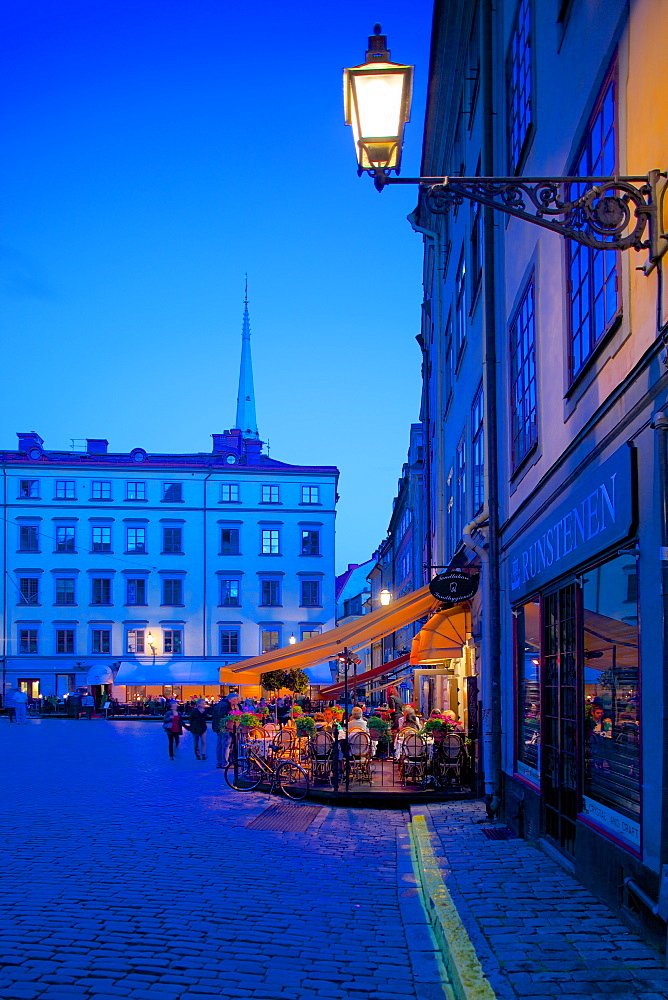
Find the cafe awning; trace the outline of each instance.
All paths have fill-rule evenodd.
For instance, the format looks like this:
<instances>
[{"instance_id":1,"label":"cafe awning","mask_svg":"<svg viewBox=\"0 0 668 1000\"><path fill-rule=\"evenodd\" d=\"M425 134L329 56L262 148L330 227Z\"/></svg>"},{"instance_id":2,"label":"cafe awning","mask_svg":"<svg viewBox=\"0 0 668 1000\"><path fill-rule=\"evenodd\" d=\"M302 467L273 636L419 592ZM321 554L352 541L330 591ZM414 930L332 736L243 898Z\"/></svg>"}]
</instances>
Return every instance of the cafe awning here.
<instances>
[{"instance_id":1,"label":"cafe awning","mask_svg":"<svg viewBox=\"0 0 668 1000\"><path fill-rule=\"evenodd\" d=\"M304 668L322 661L333 659L342 648L356 649L367 645L429 614L439 604L426 586L397 600L390 605L370 614L362 616L310 639L242 661L231 668L233 672L248 670L270 671L274 669L287 669Z\"/></svg>"},{"instance_id":2,"label":"cafe awning","mask_svg":"<svg viewBox=\"0 0 668 1000\"><path fill-rule=\"evenodd\" d=\"M352 671L349 671L349 689L352 690L353 682L358 686L363 685L375 678L378 678L386 674L392 673L404 664L408 662L409 658L409 654L407 653L389 662L365 672L359 673L355 676ZM319 690L319 698L326 699L335 697L344 692L344 682L339 682Z\"/></svg>"},{"instance_id":3,"label":"cafe awning","mask_svg":"<svg viewBox=\"0 0 668 1000\"><path fill-rule=\"evenodd\" d=\"M470 632L470 610L468 604L461 604L437 613L430 618L413 640L410 655L411 666L439 663L446 659L462 657L462 649Z\"/></svg>"},{"instance_id":4,"label":"cafe awning","mask_svg":"<svg viewBox=\"0 0 668 1000\"><path fill-rule=\"evenodd\" d=\"M254 672L247 678L238 674L231 676L228 667L222 668L217 661L175 661L165 663L155 662L122 662L115 680L115 685L217 685L221 683L254 684L259 683L259 672Z\"/></svg>"}]
</instances>

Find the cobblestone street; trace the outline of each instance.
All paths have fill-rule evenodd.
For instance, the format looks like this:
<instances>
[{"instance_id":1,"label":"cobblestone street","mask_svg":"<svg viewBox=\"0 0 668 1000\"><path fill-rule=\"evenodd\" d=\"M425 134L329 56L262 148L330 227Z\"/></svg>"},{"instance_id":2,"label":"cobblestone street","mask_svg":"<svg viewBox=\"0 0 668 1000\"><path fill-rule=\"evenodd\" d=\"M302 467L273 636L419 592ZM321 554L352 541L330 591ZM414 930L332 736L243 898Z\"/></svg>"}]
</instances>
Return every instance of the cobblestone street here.
<instances>
[{"instance_id":1,"label":"cobblestone street","mask_svg":"<svg viewBox=\"0 0 668 1000\"><path fill-rule=\"evenodd\" d=\"M208 996L280 1000L363 998L437 1000L453 995L441 985L442 968L414 886L405 813L322 809L305 833L261 832L244 827L277 799L258 793L234 793L227 788L210 749L208 761L195 761L189 736L172 763L161 727L154 723L35 721L24 727L1 721L0 737L4 793L2 799L2 891L0 995L8 1000L54 997L204 998Z\"/></svg>"}]
</instances>

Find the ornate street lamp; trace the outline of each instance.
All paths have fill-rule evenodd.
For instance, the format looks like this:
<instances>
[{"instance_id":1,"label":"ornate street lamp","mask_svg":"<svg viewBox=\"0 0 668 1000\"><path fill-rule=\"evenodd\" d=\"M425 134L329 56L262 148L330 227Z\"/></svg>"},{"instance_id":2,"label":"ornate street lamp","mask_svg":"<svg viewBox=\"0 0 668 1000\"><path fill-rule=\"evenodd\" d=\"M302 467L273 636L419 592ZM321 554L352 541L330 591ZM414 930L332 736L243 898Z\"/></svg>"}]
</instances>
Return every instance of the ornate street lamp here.
<instances>
[{"instance_id":1,"label":"ornate street lamp","mask_svg":"<svg viewBox=\"0 0 668 1000\"><path fill-rule=\"evenodd\" d=\"M389 176L391 171L399 172L405 123L409 121L413 67L390 62L385 37L377 24L369 41L366 64L344 70L345 123L352 125L358 163L358 174L365 172L372 176L379 193L387 184L418 184L425 191L427 207L434 213L443 214L467 199L530 222L596 250L648 250L649 257L642 269L648 276L668 249L668 233L662 232L658 207L661 193L658 182L668 174L658 169L651 170L644 176L586 177L429 177L405 178Z\"/></svg>"},{"instance_id":2,"label":"ornate street lamp","mask_svg":"<svg viewBox=\"0 0 668 1000\"><path fill-rule=\"evenodd\" d=\"M383 589L379 595L379 599L381 606L388 606L391 602L392 597L391 592L387 589Z\"/></svg>"},{"instance_id":3,"label":"ornate street lamp","mask_svg":"<svg viewBox=\"0 0 668 1000\"><path fill-rule=\"evenodd\" d=\"M409 121L412 90L413 67L391 62L385 35L381 35L381 27L376 23L373 36L369 36L369 46L364 64L344 70L344 99L346 124L352 126L360 175L365 171L399 172L402 150L404 125Z\"/></svg>"}]
</instances>

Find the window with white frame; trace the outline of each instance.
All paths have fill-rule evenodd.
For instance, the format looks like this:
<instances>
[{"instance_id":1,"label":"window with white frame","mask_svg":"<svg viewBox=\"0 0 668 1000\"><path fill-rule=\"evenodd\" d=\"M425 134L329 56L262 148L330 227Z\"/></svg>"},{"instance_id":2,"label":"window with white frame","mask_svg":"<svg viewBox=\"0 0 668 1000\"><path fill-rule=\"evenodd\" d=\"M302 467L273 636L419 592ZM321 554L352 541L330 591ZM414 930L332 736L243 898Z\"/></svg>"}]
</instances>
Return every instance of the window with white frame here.
<instances>
[{"instance_id":1,"label":"window with white frame","mask_svg":"<svg viewBox=\"0 0 668 1000\"><path fill-rule=\"evenodd\" d=\"M302 504L314 504L316 505L320 503L319 494L319 486L302 486Z\"/></svg>"},{"instance_id":2,"label":"window with white frame","mask_svg":"<svg viewBox=\"0 0 668 1000\"><path fill-rule=\"evenodd\" d=\"M128 481L126 487L126 499L135 501L139 500L143 501L146 500L146 483L141 481Z\"/></svg>"},{"instance_id":3,"label":"window with white frame","mask_svg":"<svg viewBox=\"0 0 668 1000\"><path fill-rule=\"evenodd\" d=\"M91 486L91 500L111 500L112 496L111 485L111 481L92 481Z\"/></svg>"},{"instance_id":4,"label":"window with white frame","mask_svg":"<svg viewBox=\"0 0 668 1000\"><path fill-rule=\"evenodd\" d=\"M24 552L39 552L39 525L21 525L19 531L19 551Z\"/></svg>"},{"instance_id":5,"label":"window with white frame","mask_svg":"<svg viewBox=\"0 0 668 1000\"><path fill-rule=\"evenodd\" d=\"M129 527L127 530L127 553L146 553L146 530L142 527Z\"/></svg>"},{"instance_id":6,"label":"window with white frame","mask_svg":"<svg viewBox=\"0 0 668 1000\"><path fill-rule=\"evenodd\" d=\"M108 654L111 650L111 631L108 629L93 629L91 635L92 640L91 647L92 654Z\"/></svg>"},{"instance_id":7,"label":"window with white frame","mask_svg":"<svg viewBox=\"0 0 668 1000\"><path fill-rule=\"evenodd\" d=\"M94 605L112 605L111 596L112 582L109 577L93 577L91 580L91 603Z\"/></svg>"},{"instance_id":8,"label":"window with white frame","mask_svg":"<svg viewBox=\"0 0 668 1000\"><path fill-rule=\"evenodd\" d=\"M74 629L67 628L56 629L56 654L73 654L75 651L75 634Z\"/></svg>"},{"instance_id":9,"label":"window with white frame","mask_svg":"<svg viewBox=\"0 0 668 1000\"><path fill-rule=\"evenodd\" d=\"M19 604L26 605L39 605L39 577L35 576L33 577L20 577L18 581L19 589Z\"/></svg>"},{"instance_id":10,"label":"window with white frame","mask_svg":"<svg viewBox=\"0 0 668 1000\"><path fill-rule=\"evenodd\" d=\"M305 607L313 607L321 605L320 584L320 580L302 580L300 583L300 606Z\"/></svg>"},{"instance_id":11,"label":"window with white frame","mask_svg":"<svg viewBox=\"0 0 668 1000\"><path fill-rule=\"evenodd\" d=\"M75 526L56 526L55 549L56 552L75 552Z\"/></svg>"},{"instance_id":12,"label":"window with white frame","mask_svg":"<svg viewBox=\"0 0 668 1000\"><path fill-rule=\"evenodd\" d=\"M19 654L38 654L38 630L35 628L20 628L18 632Z\"/></svg>"},{"instance_id":13,"label":"window with white frame","mask_svg":"<svg viewBox=\"0 0 668 1000\"><path fill-rule=\"evenodd\" d=\"M235 483L221 483L221 494L220 498L221 502L239 502L239 484Z\"/></svg>"},{"instance_id":14,"label":"window with white frame","mask_svg":"<svg viewBox=\"0 0 668 1000\"><path fill-rule=\"evenodd\" d=\"M280 555L280 533L278 529L262 529L261 534L261 554L266 555Z\"/></svg>"},{"instance_id":15,"label":"window with white frame","mask_svg":"<svg viewBox=\"0 0 668 1000\"><path fill-rule=\"evenodd\" d=\"M262 485L261 489L262 497L262 503L279 503L279 485Z\"/></svg>"},{"instance_id":16,"label":"window with white frame","mask_svg":"<svg viewBox=\"0 0 668 1000\"><path fill-rule=\"evenodd\" d=\"M163 527L163 553L182 553L182 527Z\"/></svg>"},{"instance_id":17,"label":"window with white frame","mask_svg":"<svg viewBox=\"0 0 668 1000\"><path fill-rule=\"evenodd\" d=\"M537 397L534 295L534 282L532 276L527 285L510 327L510 396L512 439L512 453L513 469L517 467L531 450L537 442Z\"/></svg>"},{"instance_id":18,"label":"window with white frame","mask_svg":"<svg viewBox=\"0 0 668 1000\"><path fill-rule=\"evenodd\" d=\"M19 498L23 499L40 497L40 484L38 479L23 479L19 481Z\"/></svg>"},{"instance_id":19,"label":"window with white frame","mask_svg":"<svg viewBox=\"0 0 668 1000\"><path fill-rule=\"evenodd\" d=\"M260 635L261 643L260 641L261 653L266 653L274 650L280 648L280 631L275 629L261 629Z\"/></svg>"},{"instance_id":20,"label":"window with white frame","mask_svg":"<svg viewBox=\"0 0 668 1000\"><path fill-rule=\"evenodd\" d=\"M278 579L262 579L260 582L260 604L263 606L281 606L281 581Z\"/></svg>"},{"instance_id":21,"label":"window with white frame","mask_svg":"<svg viewBox=\"0 0 668 1000\"><path fill-rule=\"evenodd\" d=\"M235 607L240 606L240 580L237 578L220 578L220 605L224 607Z\"/></svg>"},{"instance_id":22,"label":"window with white frame","mask_svg":"<svg viewBox=\"0 0 668 1000\"><path fill-rule=\"evenodd\" d=\"M126 653L145 653L145 629L129 629L126 634Z\"/></svg>"},{"instance_id":23,"label":"window with white frame","mask_svg":"<svg viewBox=\"0 0 668 1000\"><path fill-rule=\"evenodd\" d=\"M519 172L525 155L532 126L532 53L531 4L530 0L519 0L509 46L507 61L507 112L508 154L510 173L514 174Z\"/></svg>"},{"instance_id":24,"label":"window with white frame","mask_svg":"<svg viewBox=\"0 0 668 1000\"><path fill-rule=\"evenodd\" d=\"M75 579L71 577L63 578L57 577L55 581L55 605L75 605Z\"/></svg>"},{"instance_id":25,"label":"window with white frame","mask_svg":"<svg viewBox=\"0 0 668 1000\"><path fill-rule=\"evenodd\" d=\"M221 628L219 633L220 639L220 655L231 654L238 654L240 651L240 633L239 629Z\"/></svg>"},{"instance_id":26,"label":"window with white frame","mask_svg":"<svg viewBox=\"0 0 668 1000\"><path fill-rule=\"evenodd\" d=\"M63 480L57 480L55 484L55 499L76 499L75 485L75 481Z\"/></svg>"},{"instance_id":27,"label":"window with white frame","mask_svg":"<svg viewBox=\"0 0 668 1000\"><path fill-rule=\"evenodd\" d=\"M180 654L183 652L183 629L163 629L163 649L165 653Z\"/></svg>"},{"instance_id":28,"label":"window with white frame","mask_svg":"<svg viewBox=\"0 0 668 1000\"><path fill-rule=\"evenodd\" d=\"M220 545L220 555L240 555L240 533L238 528L225 528L221 528Z\"/></svg>"},{"instance_id":29,"label":"window with white frame","mask_svg":"<svg viewBox=\"0 0 668 1000\"><path fill-rule=\"evenodd\" d=\"M92 552L111 552L111 527L107 526L92 526Z\"/></svg>"},{"instance_id":30,"label":"window with white frame","mask_svg":"<svg viewBox=\"0 0 668 1000\"><path fill-rule=\"evenodd\" d=\"M178 482L165 482L163 485L162 497L163 501L176 502L182 502L182 483Z\"/></svg>"},{"instance_id":31,"label":"window with white frame","mask_svg":"<svg viewBox=\"0 0 668 1000\"><path fill-rule=\"evenodd\" d=\"M483 506L484 500L484 420L483 397L483 384L481 380L473 402L471 416L472 439L471 443L472 459L472 483L473 515L477 514Z\"/></svg>"},{"instance_id":32,"label":"window with white frame","mask_svg":"<svg viewBox=\"0 0 668 1000\"><path fill-rule=\"evenodd\" d=\"M183 605L183 580L180 578L163 578L162 583L162 605L180 606Z\"/></svg>"},{"instance_id":33,"label":"window with white frame","mask_svg":"<svg viewBox=\"0 0 668 1000\"><path fill-rule=\"evenodd\" d=\"M146 592L147 590L147 582L145 578L128 578L126 582L126 603L129 605L147 605L147 600Z\"/></svg>"},{"instance_id":34,"label":"window with white frame","mask_svg":"<svg viewBox=\"0 0 668 1000\"><path fill-rule=\"evenodd\" d=\"M317 529L304 529L301 533L301 555L320 555L320 531Z\"/></svg>"}]
</instances>

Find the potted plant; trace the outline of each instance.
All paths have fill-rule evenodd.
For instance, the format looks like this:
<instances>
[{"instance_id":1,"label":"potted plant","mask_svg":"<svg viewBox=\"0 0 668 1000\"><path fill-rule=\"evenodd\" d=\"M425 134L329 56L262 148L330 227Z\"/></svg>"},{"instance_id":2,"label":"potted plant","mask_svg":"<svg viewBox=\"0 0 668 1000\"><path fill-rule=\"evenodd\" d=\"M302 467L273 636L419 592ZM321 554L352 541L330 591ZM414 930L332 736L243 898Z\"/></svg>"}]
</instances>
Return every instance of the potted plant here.
<instances>
[{"instance_id":1,"label":"potted plant","mask_svg":"<svg viewBox=\"0 0 668 1000\"><path fill-rule=\"evenodd\" d=\"M316 729L315 721L310 716L302 715L296 719L296 729L298 737L306 737L310 738L315 735Z\"/></svg>"},{"instance_id":2,"label":"potted plant","mask_svg":"<svg viewBox=\"0 0 668 1000\"><path fill-rule=\"evenodd\" d=\"M236 717L240 726L247 729L258 728L261 724L260 718L258 715L251 712L243 712L240 716Z\"/></svg>"},{"instance_id":3,"label":"potted plant","mask_svg":"<svg viewBox=\"0 0 668 1000\"><path fill-rule=\"evenodd\" d=\"M219 731L222 732L226 731L231 732L234 730L234 726L240 724L242 716L241 714L231 714L226 716L225 716L220 720L219 727Z\"/></svg>"},{"instance_id":4,"label":"potted plant","mask_svg":"<svg viewBox=\"0 0 668 1000\"><path fill-rule=\"evenodd\" d=\"M293 705L292 710L292 715L295 720L299 717L303 715L303 709L298 705Z\"/></svg>"},{"instance_id":5,"label":"potted plant","mask_svg":"<svg viewBox=\"0 0 668 1000\"><path fill-rule=\"evenodd\" d=\"M448 731L448 725L444 720L436 718L431 718L426 721L422 730L422 735L426 736L430 736L436 741L443 740Z\"/></svg>"},{"instance_id":6,"label":"potted plant","mask_svg":"<svg viewBox=\"0 0 668 1000\"><path fill-rule=\"evenodd\" d=\"M377 716L372 716L368 721L368 727L370 738L380 742L388 740L390 728L388 722Z\"/></svg>"}]
</instances>

